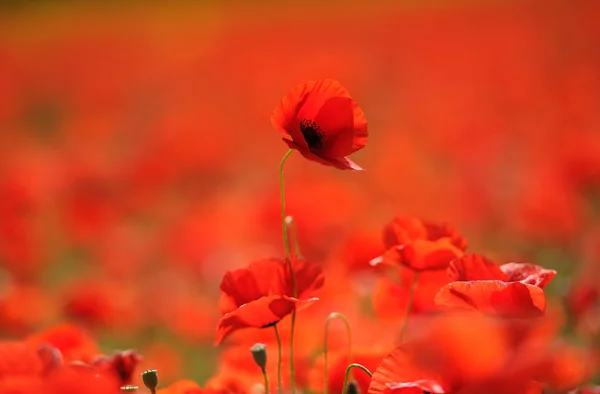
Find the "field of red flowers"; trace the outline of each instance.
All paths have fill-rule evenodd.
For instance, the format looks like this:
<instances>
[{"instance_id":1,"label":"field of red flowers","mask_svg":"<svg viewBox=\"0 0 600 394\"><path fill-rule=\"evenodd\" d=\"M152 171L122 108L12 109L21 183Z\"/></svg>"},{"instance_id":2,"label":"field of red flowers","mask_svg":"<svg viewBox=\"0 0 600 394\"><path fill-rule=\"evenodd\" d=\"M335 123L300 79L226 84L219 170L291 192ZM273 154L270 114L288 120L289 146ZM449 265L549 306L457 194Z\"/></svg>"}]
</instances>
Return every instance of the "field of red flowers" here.
<instances>
[{"instance_id":1,"label":"field of red flowers","mask_svg":"<svg viewBox=\"0 0 600 394\"><path fill-rule=\"evenodd\" d=\"M149 2L131 0L119 2L6 1L0 5L0 394L105 394L127 392L171 394L393 393L400 394L583 394L600 393L600 175L600 2L594 0L368 1L247 1Z\"/></svg>"}]
</instances>

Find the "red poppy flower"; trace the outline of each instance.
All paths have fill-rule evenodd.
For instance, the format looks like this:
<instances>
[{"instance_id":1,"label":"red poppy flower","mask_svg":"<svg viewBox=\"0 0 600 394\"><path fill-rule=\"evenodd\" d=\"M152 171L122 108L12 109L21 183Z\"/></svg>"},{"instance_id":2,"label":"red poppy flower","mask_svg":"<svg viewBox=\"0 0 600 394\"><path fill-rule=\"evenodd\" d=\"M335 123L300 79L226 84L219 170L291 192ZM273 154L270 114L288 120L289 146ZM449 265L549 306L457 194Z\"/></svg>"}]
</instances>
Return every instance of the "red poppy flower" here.
<instances>
[{"instance_id":1,"label":"red poppy flower","mask_svg":"<svg viewBox=\"0 0 600 394\"><path fill-rule=\"evenodd\" d=\"M466 282L452 282L442 288L435 297L435 302L440 305L452 308L470 309L479 311L488 314L495 314L506 317L520 318L525 317L537 317L543 315L546 307L546 300L543 290L539 287L518 282L505 282L498 280L479 280Z\"/></svg>"},{"instance_id":2,"label":"red poppy flower","mask_svg":"<svg viewBox=\"0 0 600 394\"><path fill-rule=\"evenodd\" d=\"M397 217L384 228L384 241L387 251L381 256L371 261L372 266L382 263L393 264L402 264L415 271L438 270L447 268L450 262L456 258L462 256L467 246L466 241L457 230L446 224L429 222L414 218L402 217Z\"/></svg>"},{"instance_id":3,"label":"red poppy flower","mask_svg":"<svg viewBox=\"0 0 600 394\"><path fill-rule=\"evenodd\" d=\"M451 262L448 271L449 276L452 280L457 281L492 280L498 280L506 282L518 282L543 288L556 276L556 271L546 269L534 264L513 262L498 266L492 261L483 256L475 254L468 254Z\"/></svg>"},{"instance_id":4,"label":"red poppy flower","mask_svg":"<svg viewBox=\"0 0 600 394\"><path fill-rule=\"evenodd\" d=\"M425 392L440 394L512 393L527 394L541 394L544 388L557 389L562 392L578 385L589 378L593 361L589 353L564 344L558 346L553 340L560 327L551 319L494 319L475 314L443 314L426 318L417 321L418 328L406 342L391 352L374 372L368 393L373 394L389 393L418 394ZM564 363L565 354L569 355ZM581 362L576 362L576 356Z\"/></svg>"},{"instance_id":5,"label":"red poppy flower","mask_svg":"<svg viewBox=\"0 0 600 394\"><path fill-rule=\"evenodd\" d=\"M271 120L274 127L286 136L282 139L291 149L296 149L307 159L338 168L348 170L362 170L362 168L351 160L347 156L365 147L368 137L367 122L363 112L358 105L350 96L348 92L339 82L329 79L310 81L295 87L289 94L284 97L278 107L274 110Z\"/></svg>"},{"instance_id":6,"label":"red poppy flower","mask_svg":"<svg viewBox=\"0 0 600 394\"><path fill-rule=\"evenodd\" d=\"M309 297L324 284L324 275L319 266L293 257L292 263L298 298L293 298L292 287L287 262L279 259L267 259L252 263L246 268L230 271L225 274L220 287L222 294L219 304L220 309L223 316L218 323L216 345L236 330L249 327L262 328L273 326L295 309L304 308L318 299Z\"/></svg>"},{"instance_id":7,"label":"red poppy flower","mask_svg":"<svg viewBox=\"0 0 600 394\"><path fill-rule=\"evenodd\" d=\"M134 373L138 365L142 361L142 357L133 350L127 350L125 351L116 351L112 356L104 355L97 356L92 362L91 365L95 370L99 372L112 374L118 381L122 385L126 385L131 384Z\"/></svg>"}]
</instances>

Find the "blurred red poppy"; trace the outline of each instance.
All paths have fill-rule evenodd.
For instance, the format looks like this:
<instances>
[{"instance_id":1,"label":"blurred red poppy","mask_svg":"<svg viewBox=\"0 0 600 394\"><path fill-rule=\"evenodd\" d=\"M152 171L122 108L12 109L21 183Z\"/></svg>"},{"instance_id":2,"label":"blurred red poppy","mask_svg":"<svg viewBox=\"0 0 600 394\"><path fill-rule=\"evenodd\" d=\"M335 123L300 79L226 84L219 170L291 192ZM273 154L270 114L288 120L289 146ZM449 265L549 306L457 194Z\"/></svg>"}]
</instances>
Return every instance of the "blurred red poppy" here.
<instances>
[{"instance_id":1,"label":"blurred red poppy","mask_svg":"<svg viewBox=\"0 0 600 394\"><path fill-rule=\"evenodd\" d=\"M293 297L291 278L286 261L278 259L267 259L252 263L246 268L230 271L225 274L220 287L222 294L219 303L220 310L223 315L218 324L215 345L219 343L235 330L248 327L263 328L270 327L276 324L295 309L306 307L318 299L310 296L324 285L324 274L319 266L293 257L292 264L298 297Z\"/></svg>"},{"instance_id":2,"label":"blurred red poppy","mask_svg":"<svg viewBox=\"0 0 600 394\"><path fill-rule=\"evenodd\" d=\"M274 110L271 120L274 127L286 136L282 139L291 149L296 149L307 159L338 168L348 170L362 170L362 168L351 160L347 156L365 147L368 139L367 121L363 112L356 102L351 98L348 92L339 82L329 79L310 81L297 86L287 95L283 98L279 106Z\"/></svg>"},{"instance_id":3,"label":"blurred red poppy","mask_svg":"<svg viewBox=\"0 0 600 394\"><path fill-rule=\"evenodd\" d=\"M384 228L384 243L387 250L383 255L370 261L373 266L381 263L394 264L402 264L415 271L439 270L447 268L452 259L462 256L467 246L466 240L452 227L444 223L436 223L413 218L398 216Z\"/></svg>"},{"instance_id":4,"label":"blurred red poppy","mask_svg":"<svg viewBox=\"0 0 600 394\"><path fill-rule=\"evenodd\" d=\"M559 327L552 319L492 319L476 314L443 314L418 321L418 329L408 341L391 352L374 372L368 394L388 393L419 394L426 392L439 394L448 393L473 394L478 393L498 393L542 394L544 387L562 392L580 384L589 378L593 361L588 352L563 344L559 346L553 341ZM569 355L568 360L563 362L565 355ZM577 356L581 362L574 362Z\"/></svg>"}]
</instances>

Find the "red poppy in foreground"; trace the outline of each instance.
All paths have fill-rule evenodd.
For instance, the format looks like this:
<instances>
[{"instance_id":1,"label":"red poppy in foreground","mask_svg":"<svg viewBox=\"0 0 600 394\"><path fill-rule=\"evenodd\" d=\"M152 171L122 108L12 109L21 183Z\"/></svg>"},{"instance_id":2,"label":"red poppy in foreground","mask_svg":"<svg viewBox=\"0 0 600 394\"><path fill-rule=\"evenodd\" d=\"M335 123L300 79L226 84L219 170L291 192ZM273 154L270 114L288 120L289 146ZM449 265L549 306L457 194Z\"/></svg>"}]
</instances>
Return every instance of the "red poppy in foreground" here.
<instances>
[{"instance_id":1,"label":"red poppy in foreground","mask_svg":"<svg viewBox=\"0 0 600 394\"><path fill-rule=\"evenodd\" d=\"M324 274L318 265L294 258L292 258L292 263L298 298L293 297L291 279L286 261L278 259L267 259L252 263L246 268L230 271L225 274L220 287L222 294L219 304L220 310L223 315L218 324L215 344L219 344L229 335L236 330L249 327L260 328L271 327L293 311L308 306L318 298L310 298L313 293L324 285Z\"/></svg>"},{"instance_id":2,"label":"red poppy in foreground","mask_svg":"<svg viewBox=\"0 0 600 394\"><path fill-rule=\"evenodd\" d=\"M284 97L278 107L274 110L271 120L274 127L285 135L283 141L292 149L296 149L307 159L338 168L348 170L362 170L362 168L351 160L347 156L365 147L368 139L367 121L363 112L356 102L351 98L348 92L339 82L329 79L310 81L297 86L288 94Z\"/></svg>"},{"instance_id":3,"label":"red poppy in foreground","mask_svg":"<svg viewBox=\"0 0 600 394\"><path fill-rule=\"evenodd\" d=\"M374 372L368 393L373 394L389 393L418 394L425 392L440 394L466 394L489 393L541 394L545 388L557 390L561 392L578 386L592 375L594 362L591 352L553 341L559 327L552 319L511 320L491 319L480 315L468 314L464 315L444 314L418 321L418 327L411 339L391 352Z\"/></svg>"},{"instance_id":4,"label":"red poppy in foreground","mask_svg":"<svg viewBox=\"0 0 600 394\"><path fill-rule=\"evenodd\" d=\"M466 240L452 227L444 223L437 223L425 221L419 219L399 216L393 219L384 229L384 243L387 250L383 255L370 261L373 266L381 263L394 264L401 264L415 271L440 270L447 268L451 261L458 257L462 256L467 246Z\"/></svg>"}]
</instances>

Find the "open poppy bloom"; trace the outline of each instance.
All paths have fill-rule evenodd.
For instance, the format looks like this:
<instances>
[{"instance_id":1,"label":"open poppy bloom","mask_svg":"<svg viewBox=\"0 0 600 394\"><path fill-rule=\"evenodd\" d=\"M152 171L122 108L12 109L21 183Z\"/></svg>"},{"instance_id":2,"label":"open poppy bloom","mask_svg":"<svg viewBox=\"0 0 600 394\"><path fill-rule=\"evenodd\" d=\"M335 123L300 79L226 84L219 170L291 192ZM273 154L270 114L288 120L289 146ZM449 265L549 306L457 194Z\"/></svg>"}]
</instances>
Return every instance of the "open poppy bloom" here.
<instances>
[{"instance_id":1,"label":"open poppy bloom","mask_svg":"<svg viewBox=\"0 0 600 394\"><path fill-rule=\"evenodd\" d=\"M459 234L457 230L446 224L425 221L418 219L398 216L384 228L384 243L387 250L383 255L372 260L371 265L383 263L395 265L401 264L415 271L439 270L446 269L452 260L463 255L464 251L467 247L466 240Z\"/></svg>"},{"instance_id":2,"label":"open poppy bloom","mask_svg":"<svg viewBox=\"0 0 600 394\"><path fill-rule=\"evenodd\" d=\"M290 148L298 150L305 158L327 165L346 170L362 170L362 168L351 160L347 156L365 147L368 139L367 121L363 112L356 102L351 98L347 90L337 81L329 79L310 81L295 87L289 94L284 97L279 105L272 114L271 121L274 127L286 136L282 139Z\"/></svg>"},{"instance_id":3,"label":"open poppy bloom","mask_svg":"<svg viewBox=\"0 0 600 394\"><path fill-rule=\"evenodd\" d=\"M483 256L475 254L468 254L451 262L448 271L449 277L454 281L493 280L498 280L506 282L518 282L543 288L556 276L556 271L547 269L534 264L513 262L498 266L492 261Z\"/></svg>"},{"instance_id":4,"label":"open poppy bloom","mask_svg":"<svg viewBox=\"0 0 600 394\"><path fill-rule=\"evenodd\" d=\"M556 276L556 271L548 270L534 264L518 263L510 263L499 266L492 261L483 256L475 254L468 254L451 262L448 268L448 276L454 281L441 288L435 298L435 302L439 305L454 308L474 309L487 314L495 314L506 317L531 317L540 316L545 312L546 300L542 289Z\"/></svg>"},{"instance_id":5,"label":"open poppy bloom","mask_svg":"<svg viewBox=\"0 0 600 394\"><path fill-rule=\"evenodd\" d=\"M271 327L293 311L307 306L318 299L310 296L324 285L324 274L318 265L291 257L298 298L293 297L291 278L286 260L276 259L267 259L252 263L246 268L230 271L225 274L220 287L222 294L219 303L220 310L223 315L218 324L215 345L219 344L229 335L236 330L249 327L260 328Z\"/></svg>"},{"instance_id":6,"label":"open poppy bloom","mask_svg":"<svg viewBox=\"0 0 600 394\"><path fill-rule=\"evenodd\" d=\"M593 361L590 352L554 342L558 327L552 319L494 319L475 314L443 314L418 321L418 329L409 340L391 352L374 372L368 393L373 394L389 393L410 394L434 393L439 394L515 393L520 394L542 394L544 387L560 390L567 390L575 387L589 378Z\"/></svg>"},{"instance_id":7,"label":"open poppy bloom","mask_svg":"<svg viewBox=\"0 0 600 394\"><path fill-rule=\"evenodd\" d=\"M442 288L435 297L436 304L451 308L477 310L483 313L497 315L509 318L517 318L538 317L544 314L546 307L546 300L544 292L539 287L518 282L505 282L497 280L481 280L483 281L451 282Z\"/></svg>"}]
</instances>

